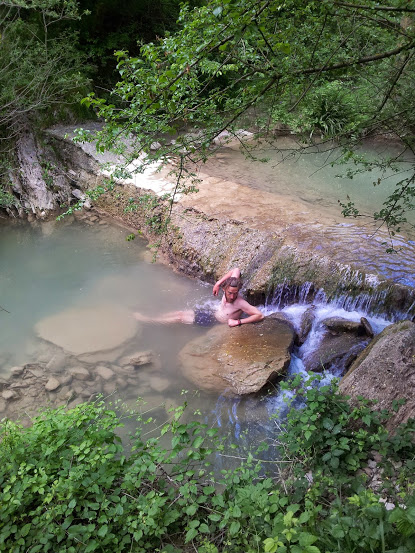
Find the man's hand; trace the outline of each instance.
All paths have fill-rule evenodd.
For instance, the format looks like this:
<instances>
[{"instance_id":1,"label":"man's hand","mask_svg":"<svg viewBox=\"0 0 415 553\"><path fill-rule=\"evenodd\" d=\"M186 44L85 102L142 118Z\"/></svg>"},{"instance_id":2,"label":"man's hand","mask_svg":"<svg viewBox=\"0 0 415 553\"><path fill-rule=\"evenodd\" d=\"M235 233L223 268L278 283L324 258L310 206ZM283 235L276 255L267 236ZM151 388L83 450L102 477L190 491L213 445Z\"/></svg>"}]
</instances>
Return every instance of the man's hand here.
<instances>
[{"instance_id":1,"label":"man's hand","mask_svg":"<svg viewBox=\"0 0 415 553\"><path fill-rule=\"evenodd\" d=\"M231 327L240 326L241 324L240 319L237 320L233 319L228 319L228 323L229 327Z\"/></svg>"},{"instance_id":2,"label":"man's hand","mask_svg":"<svg viewBox=\"0 0 415 553\"><path fill-rule=\"evenodd\" d=\"M219 282L218 282L214 285L213 290L213 295L216 296L219 294L220 286Z\"/></svg>"}]
</instances>

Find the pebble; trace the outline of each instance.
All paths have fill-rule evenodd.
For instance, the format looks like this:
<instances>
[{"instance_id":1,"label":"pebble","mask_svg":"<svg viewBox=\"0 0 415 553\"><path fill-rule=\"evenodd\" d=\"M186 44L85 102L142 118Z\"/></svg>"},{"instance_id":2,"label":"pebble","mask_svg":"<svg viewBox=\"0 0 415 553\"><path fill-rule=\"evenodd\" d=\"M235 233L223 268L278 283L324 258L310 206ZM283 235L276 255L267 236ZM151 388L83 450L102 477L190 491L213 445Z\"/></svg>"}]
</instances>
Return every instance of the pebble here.
<instances>
[{"instance_id":1,"label":"pebble","mask_svg":"<svg viewBox=\"0 0 415 553\"><path fill-rule=\"evenodd\" d=\"M113 378L114 377L114 373L110 368L103 366L98 366L96 369L96 373L102 378L105 380L109 380Z\"/></svg>"},{"instance_id":2,"label":"pebble","mask_svg":"<svg viewBox=\"0 0 415 553\"><path fill-rule=\"evenodd\" d=\"M17 394L13 391L9 390L4 390L2 393L2 398L7 401L12 400L17 398Z\"/></svg>"},{"instance_id":3,"label":"pebble","mask_svg":"<svg viewBox=\"0 0 415 553\"><path fill-rule=\"evenodd\" d=\"M47 382L45 386L45 390L50 392L56 390L61 384L57 378L51 377Z\"/></svg>"},{"instance_id":4,"label":"pebble","mask_svg":"<svg viewBox=\"0 0 415 553\"><path fill-rule=\"evenodd\" d=\"M91 378L91 376L88 370L82 367L69 368L68 373L75 379L83 381L92 379Z\"/></svg>"}]
</instances>

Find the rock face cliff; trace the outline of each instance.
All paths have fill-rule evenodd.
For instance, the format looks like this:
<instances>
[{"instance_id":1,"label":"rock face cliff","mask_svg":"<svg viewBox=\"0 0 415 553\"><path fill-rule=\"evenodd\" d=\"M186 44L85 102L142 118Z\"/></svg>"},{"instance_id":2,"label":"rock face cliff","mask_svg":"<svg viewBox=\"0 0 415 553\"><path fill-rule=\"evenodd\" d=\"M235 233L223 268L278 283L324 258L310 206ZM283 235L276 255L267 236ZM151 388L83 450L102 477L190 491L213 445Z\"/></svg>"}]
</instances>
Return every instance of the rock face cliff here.
<instances>
[{"instance_id":1,"label":"rock face cliff","mask_svg":"<svg viewBox=\"0 0 415 553\"><path fill-rule=\"evenodd\" d=\"M213 281L234 265L240 267L245 280L244 292L249 302L263 302L267 296L273 298L273 303L312 301L316 296L324 300L336 298L351 307L362 308L374 313L379 312L390 316L396 312L401 319L415 316L415 293L414 289L365 272L365 267L353 263L355 242L334 243L330 235L326 235L325 226L336 225L331 216L324 215L318 205L305 204L301 198L291 198L253 189L236 183L199 174L198 192L181 197L173 206L170 214L172 225L168 234L162 238L154 233L154 223L161 220L163 214L155 208L150 208L150 216L146 221L142 212L131 209L131 203L154 194L156 176L117 186L113 194L103 196L95 202L94 208L115 218L134 231L142 233L153 243L160 243L159 251L166 262L179 271L204 280ZM97 154L93 144L76 144L71 140L74 128L56 128L46 132L43 149L48 152L47 162L28 161L48 184L37 200L35 191L31 200L26 200L26 209L38 213L41 208L35 208L36 201L42 208L42 213L63 203L67 205L83 197L84 191L103 184L108 174L102 168L103 163L117 164L120 160L113 154ZM56 189L52 196L48 187ZM31 151L28 140L26 151Z\"/></svg>"},{"instance_id":2,"label":"rock face cliff","mask_svg":"<svg viewBox=\"0 0 415 553\"><path fill-rule=\"evenodd\" d=\"M415 324L409 321L404 321L389 326L382 331L359 356L354 362L340 384L340 391L351 396L352 400L356 400L360 396L377 401L376 410L387 409L393 413L392 417L388 424L391 429L398 424L415 417ZM399 405L397 411L394 411L394 402L401 399L405 400L404 405Z\"/></svg>"}]
</instances>

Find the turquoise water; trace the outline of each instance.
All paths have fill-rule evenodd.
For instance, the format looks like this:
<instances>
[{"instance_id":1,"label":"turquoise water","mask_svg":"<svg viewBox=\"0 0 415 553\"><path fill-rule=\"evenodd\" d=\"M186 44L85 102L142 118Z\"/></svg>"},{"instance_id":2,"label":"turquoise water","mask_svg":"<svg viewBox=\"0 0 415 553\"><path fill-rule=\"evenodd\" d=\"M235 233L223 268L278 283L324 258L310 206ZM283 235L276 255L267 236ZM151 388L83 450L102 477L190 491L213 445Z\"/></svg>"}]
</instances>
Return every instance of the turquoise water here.
<instances>
[{"instance_id":1,"label":"turquoise water","mask_svg":"<svg viewBox=\"0 0 415 553\"><path fill-rule=\"evenodd\" d=\"M368 216L380 210L387 196L394 191L395 185L399 180L413 173L413 158L405 153L400 173L376 171L358 174L352 180L344 176L353 165L334 165L339 156L339 150L332 150L326 145L312 148L302 155L297 154L299 146L294 137L281 137L275 140L274 149L268 143L253 152L256 156L268 160L262 163L246 157L239 149L239 144L232 147L221 147L213 158L199 168L201 172L223 180L229 180L251 188L274 194L298 206L299 212L306 211L310 207L314 224L307 230L302 226L298 230L301 247L309 252L329 255L332 260L342 263L354 265L369 273L377 274L402 284L415 286L415 278L413 268L415 264L415 229L409 224L402 226L401 232L391 237L384 225L375 222ZM399 153L399 145L389 141L367 141L360 151L369 159L386 159ZM347 218L342 217L339 201L345 203L351 200L361 212L369 217ZM296 240L296 222L287 220L286 225L292 224L291 232ZM415 224L415 212L408 212L407 217L410 224ZM396 251L391 254L386 251L392 244ZM381 184L374 186L379 178L383 178Z\"/></svg>"}]
</instances>

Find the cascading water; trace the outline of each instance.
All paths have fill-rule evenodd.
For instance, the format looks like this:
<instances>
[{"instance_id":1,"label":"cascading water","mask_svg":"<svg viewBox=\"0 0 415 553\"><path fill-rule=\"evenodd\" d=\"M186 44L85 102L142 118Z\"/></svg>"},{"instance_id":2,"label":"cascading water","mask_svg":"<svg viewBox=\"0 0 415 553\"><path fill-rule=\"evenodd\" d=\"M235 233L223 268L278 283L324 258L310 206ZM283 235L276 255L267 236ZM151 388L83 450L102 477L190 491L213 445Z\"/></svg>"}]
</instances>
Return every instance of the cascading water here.
<instances>
[{"instance_id":1,"label":"cascading water","mask_svg":"<svg viewBox=\"0 0 415 553\"><path fill-rule=\"evenodd\" d=\"M238 441L238 445L243 449L244 445L244 437L247 432L251 436L250 444L255 443L259 444L268 437L274 436L280 420L284 420L294 393L276 388L275 391L254 399L237 399L220 397L213 412L216 421L219 426L231 427L234 438ZM335 317L358 323L362 317L366 317L375 335L394 322L384 317L370 314L372 306L380 298L363 294L358 297L352 298L343 295L328 303L325 293L320 290L314 297L314 318L310 330L304 343L300 346L295 346L291 357L291 361L287 373L287 378L300 374L305 381L311 377L305 367L304 360L318 350L324 336L328 331L322 321ZM306 310L310 308L310 303L306 303L313 285L308 282L296 290L296 297L302 298L301 302L289 304L284 304L284 299L289 297L288 287L281 286L266 302L261 308L266 316L276 312L282 312L300 334L302 318ZM321 385L327 383L334 378L341 376L335 367L326 367L321 372L322 376ZM393 320L398 320L402 318L400 313L396 313Z\"/></svg>"}]
</instances>

